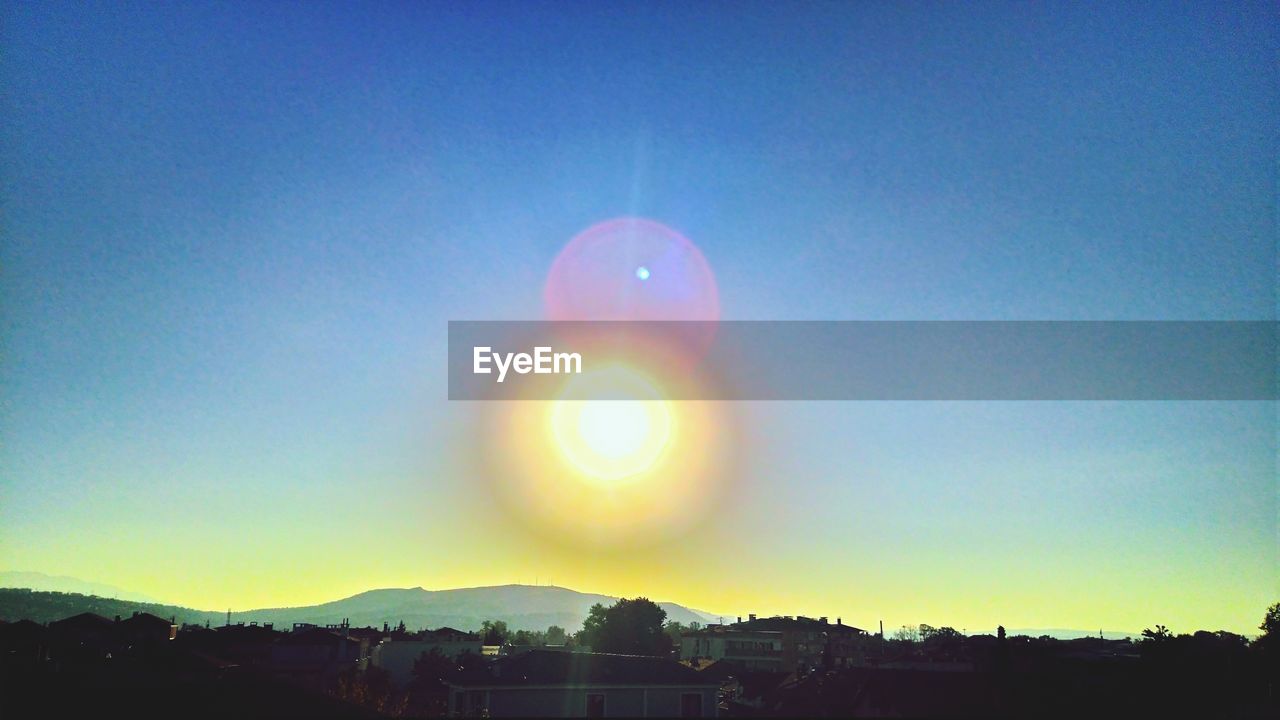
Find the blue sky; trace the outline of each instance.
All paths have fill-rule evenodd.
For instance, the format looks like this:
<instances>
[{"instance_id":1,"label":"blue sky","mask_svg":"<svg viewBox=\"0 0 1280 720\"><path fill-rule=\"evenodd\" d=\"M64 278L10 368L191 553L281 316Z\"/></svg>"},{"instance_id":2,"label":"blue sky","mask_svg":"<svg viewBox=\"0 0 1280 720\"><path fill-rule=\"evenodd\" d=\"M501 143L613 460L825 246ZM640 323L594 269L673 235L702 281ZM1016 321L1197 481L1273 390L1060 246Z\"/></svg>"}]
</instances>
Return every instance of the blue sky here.
<instances>
[{"instance_id":1,"label":"blue sky","mask_svg":"<svg viewBox=\"0 0 1280 720\"><path fill-rule=\"evenodd\" d=\"M3 366L0 423L0 567L80 576L199 606L321 600L377 584L439 585L532 578L541 560L497 539L485 548L445 553L443 538L481 505L448 453L469 411L444 401L443 346L447 319L537 318L544 273L563 243L588 225L620 214L654 217L698 243L716 273L727 319L1275 319L1278 14L1274 5L715 3L481 3L471 4L8 4L0 22ZM798 580L758 602L782 613L901 615L900 622L994 624L1004 617L966 593L949 605L909 600L927 594L880 563L946 577L950 546L976 566L1005 562L1018 570L997 587L1020 599L1047 582L1024 566L1080 573L1107 603L1066 608L1043 624L1142 623L1116 606L1158 609L1182 624L1248 630L1278 593L1274 404L794 404L740 409L771 438L741 483L743 517L769 517L771 496L787 497L774 544L739 536L770 572L804 566L805 517L823 519L822 542L878 590L834 593L841 581ZM356 508L385 517L386 545L413 546L396 557L335 542L334 508ZM723 594L692 570L663 585L675 600L731 612L750 587ZM561 558L556 573L591 591L640 592L647 565L605 581ZM1133 568L1167 567L1167 585L1201 593L1161 607ZM875 506L886 560L859 555L872 536L843 522ZM299 568L277 594L257 589L280 566ZM1123 545L1062 548L1089 531ZM974 520L997 512L1030 520L1015 527ZM343 575L316 553L364 567ZM956 487L1003 503L989 510ZM492 578L474 568L502 555ZM1231 599L1211 598L1228 581Z\"/></svg>"}]
</instances>

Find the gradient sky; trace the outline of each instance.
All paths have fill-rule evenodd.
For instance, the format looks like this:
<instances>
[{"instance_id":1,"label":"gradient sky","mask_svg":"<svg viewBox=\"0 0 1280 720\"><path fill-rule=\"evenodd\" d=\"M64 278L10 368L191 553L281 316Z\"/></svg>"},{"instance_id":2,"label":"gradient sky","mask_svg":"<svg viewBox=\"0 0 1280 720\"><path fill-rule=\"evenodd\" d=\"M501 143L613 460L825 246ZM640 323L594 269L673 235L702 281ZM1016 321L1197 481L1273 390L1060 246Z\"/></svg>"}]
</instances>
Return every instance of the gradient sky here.
<instances>
[{"instance_id":1,"label":"gradient sky","mask_svg":"<svg viewBox=\"0 0 1280 720\"><path fill-rule=\"evenodd\" d=\"M609 594L643 594L717 612L828 615L867 628L925 622L977 631L996 626L1253 631L1280 591L1275 403L741 403L732 408L753 448L722 504L687 537L629 552L585 553L528 535L469 473L465 450L477 408L444 400L447 319L537 319L543 280L557 252L575 233L610 216L643 215L675 227L699 245L716 274L726 319L1275 319L1279 12L1273 3L1223 6L1111 4L487 3L474 4L6 3L0 13L0 264L0 568L76 576L199 608L310 604L381 586L446 587L538 581Z\"/></svg>"}]
</instances>

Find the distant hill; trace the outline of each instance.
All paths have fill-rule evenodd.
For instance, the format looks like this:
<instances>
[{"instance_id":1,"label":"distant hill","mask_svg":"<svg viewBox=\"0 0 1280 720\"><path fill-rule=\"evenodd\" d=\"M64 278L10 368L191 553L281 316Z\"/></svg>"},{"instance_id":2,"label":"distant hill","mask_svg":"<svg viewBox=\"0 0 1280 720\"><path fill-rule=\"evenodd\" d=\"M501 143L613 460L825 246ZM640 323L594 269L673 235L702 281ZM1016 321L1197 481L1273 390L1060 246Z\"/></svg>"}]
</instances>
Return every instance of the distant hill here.
<instances>
[{"instance_id":1,"label":"distant hill","mask_svg":"<svg viewBox=\"0 0 1280 720\"><path fill-rule=\"evenodd\" d=\"M1059 640L1068 640L1089 637L1094 638L1098 637L1098 631L1057 628L1015 628L1006 630L1006 634L1010 637L1019 636L1026 636L1036 638L1046 635ZM1103 630L1103 638L1109 640L1119 640L1127 638L1140 638L1142 634L1132 632ZM989 633L995 635L997 631L993 630Z\"/></svg>"},{"instance_id":2,"label":"distant hill","mask_svg":"<svg viewBox=\"0 0 1280 720\"><path fill-rule=\"evenodd\" d=\"M219 613L194 610L185 607L121 600L74 593L51 592L26 589L2 588L0 592L0 619L9 622L24 619L45 623L61 619L85 612L92 612L108 618L129 617L134 612L147 612L163 618L175 618L178 623L193 623L218 622Z\"/></svg>"},{"instance_id":3,"label":"distant hill","mask_svg":"<svg viewBox=\"0 0 1280 720\"><path fill-rule=\"evenodd\" d=\"M323 624L337 623L348 617L353 625L380 625L385 622L394 625L402 621L410 628L448 626L464 629L478 628L484 620L504 620L511 629L544 630L551 625L558 625L572 631L579 629L593 604L611 605L617 597L585 593L553 586L505 585L499 586L429 591L423 588L371 590L345 599L308 607L260 609L235 614L237 620L282 623L302 621ZM659 602L669 619L686 624L716 622L716 616L669 602Z\"/></svg>"},{"instance_id":4,"label":"distant hill","mask_svg":"<svg viewBox=\"0 0 1280 720\"><path fill-rule=\"evenodd\" d=\"M451 626L461 629L477 629L484 620L504 620L511 629L543 630L556 624L572 632L580 628L593 603L612 604L618 598L550 586L505 585L501 586L429 591L422 588L371 590L351 597L313 606L248 610L233 613L232 622L270 622L284 628L294 623L335 624L346 618L355 626L381 626L384 622L395 625L402 621L411 629ZM176 617L179 622L224 624L226 611L204 611L176 606L133 602L80 594L11 589L0 589L0 619L11 621L24 618L43 623L83 612L94 612L107 617L130 615L134 611L145 611L163 617ZM686 624L716 622L717 617L670 602L659 602L669 619Z\"/></svg>"},{"instance_id":5,"label":"distant hill","mask_svg":"<svg viewBox=\"0 0 1280 720\"><path fill-rule=\"evenodd\" d=\"M77 578L62 576L53 576L37 572L11 571L0 571L0 588L26 588L34 590L72 593L140 602L157 603L157 599L138 593L131 592L107 584L85 581Z\"/></svg>"}]
</instances>

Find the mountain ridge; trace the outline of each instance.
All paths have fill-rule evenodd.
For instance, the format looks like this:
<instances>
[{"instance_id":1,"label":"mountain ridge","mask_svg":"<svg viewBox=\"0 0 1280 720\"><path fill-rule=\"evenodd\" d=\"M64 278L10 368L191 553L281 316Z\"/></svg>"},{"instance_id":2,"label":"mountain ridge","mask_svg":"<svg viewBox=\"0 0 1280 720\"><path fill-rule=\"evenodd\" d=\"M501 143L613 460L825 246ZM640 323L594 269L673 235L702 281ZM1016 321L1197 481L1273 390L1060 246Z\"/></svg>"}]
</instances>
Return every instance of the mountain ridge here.
<instances>
[{"instance_id":1,"label":"mountain ridge","mask_svg":"<svg viewBox=\"0 0 1280 720\"><path fill-rule=\"evenodd\" d=\"M353 625L397 624L402 621L409 627L436 627L445 625L467 629L477 628L485 620L503 620L511 629L544 630L551 625L558 625L572 631L580 627L593 604L611 605L619 597L583 592L558 586L510 584L429 590L420 586L409 588L374 588L344 598L309 606L262 608L233 613L233 617L248 622L288 622L290 616L304 615L307 619L292 621L331 625L348 619ZM717 622L719 616L668 601L654 601L667 613L668 619L686 624Z\"/></svg>"},{"instance_id":2,"label":"mountain ridge","mask_svg":"<svg viewBox=\"0 0 1280 720\"><path fill-rule=\"evenodd\" d=\"M232 622L273 623L282 628L298 622L325 625L348 621L354 626L396 625L403 621L411 629L449 626L466 630L477 629L484 620L502 620L513 630L542 630L556 624L572 632L579 629L594 603L609 605L619 598L554 586L509 585L433 590L422 588L374 588L343 598L313 605L254 609L232 612ZM188 622L222 625L227 612L101 597L93 594L42 590L31 588L10 588L0 592L0 619L11 621L24 617L44 623L81 612L96 612L108 616L143 611ZM718 616L665 600L657 603L671 620L684 624L717 622ZM27 596L14 595L13 590L26 590Z\"/></svg>"},{"instance_id":3,"label":"mountain ridge","mask_svg":"<svg viewBox=\"0 0 1280 720\"><path fill-rule=\"evenodd\" d=\"M11 571L0 571L0 587L24 587L36 590L67 593L72 593L144 603L161 604L157 599L104 583L83 580L78 578L28 571Z\"/></svg>"}]
</instances>

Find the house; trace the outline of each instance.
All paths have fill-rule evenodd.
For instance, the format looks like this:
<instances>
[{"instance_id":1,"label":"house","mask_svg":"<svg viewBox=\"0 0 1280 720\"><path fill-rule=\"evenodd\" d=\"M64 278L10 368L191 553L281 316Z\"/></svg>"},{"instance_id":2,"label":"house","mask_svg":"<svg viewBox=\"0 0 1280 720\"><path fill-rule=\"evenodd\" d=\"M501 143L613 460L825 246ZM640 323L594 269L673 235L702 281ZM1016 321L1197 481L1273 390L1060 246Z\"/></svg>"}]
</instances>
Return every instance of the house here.
<instances>
[{"instance_id":1,"label":"house","mask_svg":"<svg viewBox=\"0 0 1280 720\"><path fill-rule=\"evenodd\" d=\"M386 640L373 647L369 663L388 671L393 682L399 685L405 685L413 679L414 664L421 656L437 651L446 658L455 660L468 653L480 656L482 651L482 639L478 633L468 633L447 627L432 631L424 631L415 638L406 640Z\"/></svg>"},{"instance_id":2,"label":"house","mask_svg":"<svg viewBox=\"0 0 1280 720\"><path fill-rule=\"evenodd\" d=\"M775 631L738 629L734 626L715 625L705 629L686 633L681 636L680 658L686 661L703 663L724 662L744 670L759 671L778 671L787 670L783 663L783 633Z\"/></svg>"},{"instance_id":3,"label":"house","mask_svg":"<svg viewBox=\"0 0 1280 720\"><path fill-rule=\"evenodd\" d=\"M21 667L37 667L43 665L48 659L49 652L48 643L48 632L45 627L26 619L11 623L0 623L0 669L11 669Z\"/></svg>"},{"instance_id":4,"label":"house","mask_svg":"<svg viewBox=\"0 0 1280 720\"><path fill-rule=\"evenodd\" d=\"M721 683L673 660L655 657L531 650L522 654L504 657L450 679L449 713L498 717L712 717L717 715L717 693Z\"/></svg>"},{"instance_id":5,"label":"house","mask_svg":"<svg viewBox=\"0 0 1280 720\"><path fill-rule=\"evenodd\" d=\"M272 624L259 625L254 623L247 625L242 623L237 625L228 625L210 629L192 631L183 633L182 641L186 646L215 657L244 666L255 667L265 667L269 665L274 644L283 637L284 633L275 631Z\"/></svg>"},{"instance_id":6,"label":"house","mask_svg":"<svg viewBox=\"0 0 1280 720\"><path fill-rule=\"evenodd\" d=\"M359 668L362 658L362 644L360 640L329 629L312 628L289 634L272 645L270 651L270 662L272 670L277 676L291 679L305 684L318 685L333 679L344 671Z\"/></svg>"},{"instance_id":7,"label":"house","mask_svg":"<svg viewBox=\"0 0 1280 720\"><path fill-rule=\"evenodd\" d=\"M92 613L86 612L47 624L50 655L60 666L68 666L99 663L110 660L113 652L117 650L115 631L115 624L111 619Z\"/></svg>"},{"instance_id":8,"label":"house","mask_svg":"<svg viewBox=\"0 0 1280 720\"><path fill-rule=\"evenodd\" d=\"M782 648L781 668L788 671L806 671L816 669L831 669L856 666L864 663L864 649L868 634L862 629L843 624L840 618L831 624L825 616L817 619L801 616L777 616L757 619L755 615L750 615L747 621L740 621L728 627L735 631L765 631L781 633Z\"/></svg>"},{"instance_id":9,"label":"house","mask_svg":"<svg viewBox=\"0 0 1280 720\"><path fill-rule=\"evenodd\" d=\"M159 644L176 639L178 627L174 621L161 618L150 613L142 612L134 612L131 617L118 622L116 626L118 636L127 646Z\"/></svg>"}]
</instances>

